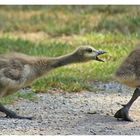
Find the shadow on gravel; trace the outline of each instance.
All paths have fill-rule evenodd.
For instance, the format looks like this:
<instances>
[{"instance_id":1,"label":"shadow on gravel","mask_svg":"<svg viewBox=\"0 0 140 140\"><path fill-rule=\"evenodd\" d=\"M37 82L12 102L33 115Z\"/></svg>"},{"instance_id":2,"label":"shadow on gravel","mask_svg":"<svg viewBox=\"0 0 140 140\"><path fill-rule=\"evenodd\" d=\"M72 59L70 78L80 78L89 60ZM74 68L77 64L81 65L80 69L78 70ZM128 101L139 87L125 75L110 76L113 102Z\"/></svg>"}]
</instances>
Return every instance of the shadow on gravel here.
<instances>
[{"instance_id":1,"label":"shadow on gravel","mask_svg":"<svg viewBox=\"0 0 140 140\"><path fill-rule=\"evenodd\" d=\"M80 120L79 118L78 124L85 126L94 126L92 125L96 126L100 126L99 125L104 127L109 126L122 125L120 124L124 125L133 123L134 122L130 122L118 120L112 116L107 115L95 114L85 114Z\"/></svg>"}]
</instances>

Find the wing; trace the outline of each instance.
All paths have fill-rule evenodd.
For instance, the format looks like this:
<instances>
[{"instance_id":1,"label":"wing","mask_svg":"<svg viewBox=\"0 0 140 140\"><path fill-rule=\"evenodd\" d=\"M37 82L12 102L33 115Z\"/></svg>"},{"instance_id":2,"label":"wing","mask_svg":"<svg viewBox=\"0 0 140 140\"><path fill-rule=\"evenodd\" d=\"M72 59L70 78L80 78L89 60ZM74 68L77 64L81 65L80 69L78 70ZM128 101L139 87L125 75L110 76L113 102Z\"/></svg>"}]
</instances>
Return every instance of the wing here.
<instances>
[{"instance_id":1,"label":"wing","mask_svg":"<svg viewBox=\"0 0 140 140\"><path fill-rule=\"evenodd\" d=\"M20 79L22 75L24 66L20 61L16 60L10 60L8 64L8 66L7 64L4 68L3 66L4 70L3 73L5 77L10 79L13 80L20 80Z\"/></svg>"},{"instance_id":2,"label":"wing","mask_svg":"<svg viewBox=\"0 0 140 140\"><path fill-rule=\"evenodd\" d=\"M5 68L3 72L5 77L8 78L12 80L20 80L21 76L21 70L17 69L12 68L14 69L9 68Z\"/></svg>"}]
</instances>

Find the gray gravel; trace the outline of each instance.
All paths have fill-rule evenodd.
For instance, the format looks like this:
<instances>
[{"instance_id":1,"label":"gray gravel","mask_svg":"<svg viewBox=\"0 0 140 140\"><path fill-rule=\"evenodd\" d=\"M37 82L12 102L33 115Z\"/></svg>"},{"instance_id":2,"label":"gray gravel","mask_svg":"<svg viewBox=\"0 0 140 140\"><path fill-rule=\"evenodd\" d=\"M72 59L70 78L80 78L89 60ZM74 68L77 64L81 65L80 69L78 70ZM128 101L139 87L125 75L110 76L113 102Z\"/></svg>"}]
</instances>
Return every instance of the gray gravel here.
<instances>
[{"instance_id":1,"label":"gray gravel","mask_svg":"<svg viewBox=\"0 0 140 140\"><path fill-rule=\"evenodd\" d=\"M140 135L140 110L139 108L140 104L140 100L136 101L131 110L130 114L133 118L135 122L127 122L117 121L113 116L116 111L121 107L120 103L123 104L127 102L130 98L133 92L133 90L116 83L109 83L107 84L99 83L96 85L99 91L93 92L69 93L55 93L37 94L38 99L34 102L23 99L16 102L12 105L8 105L9 108L16 111L18 114L26 116L34 116L34 120L25 120L11 119L3 118L2 112L0 115L0 135Z\"/></svg>"}]
</instances>

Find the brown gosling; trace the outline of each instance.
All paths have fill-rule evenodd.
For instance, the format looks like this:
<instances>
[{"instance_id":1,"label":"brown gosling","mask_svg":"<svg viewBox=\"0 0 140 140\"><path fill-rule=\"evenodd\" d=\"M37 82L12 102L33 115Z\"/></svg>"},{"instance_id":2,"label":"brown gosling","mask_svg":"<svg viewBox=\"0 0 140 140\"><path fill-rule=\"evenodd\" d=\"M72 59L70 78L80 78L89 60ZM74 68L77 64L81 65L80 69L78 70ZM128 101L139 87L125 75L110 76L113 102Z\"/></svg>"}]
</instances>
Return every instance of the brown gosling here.
<instances>
[{"instance_id":1,"label":"brown gosling","mask_svg":"<svg viewBox=\"0 0 140 140\"><path fill-rule=\"evenodd\" d=\"M116 72L115 76L118 81L130 87L136 88L135 89L135 90L132 97L129 102L125 105L122 105L123 107L115 113L114 117L118 119L120 119L126 121L133 121L133 119L129 116L129 112L130 108L134 102L140 95L140 47L138 47L132 51L124 61L121 65Z\"/></svg>"},{"instance_id":2,"label":"brown gosling","mask_svg":"<svg viewBox=\"0 0 140 140\"><path fill-rule=\"evenodd\" d=\"M74 51L74 52L67 55L52 58L44 57L37 57L25 55L26 54L15 53L0 55L0 97L2 97L10 95L14 93L20 89L23 88L27 86L37 79L45 75L50 71L59 67L61 67L65 65L73 63L86 62L91 60L104 61L97 57L106 52L97 50L90 46L82 46ZM32 119L32 117L25 117L17 115L16 113L6 108L0 103L0 111L6 114L6 117L10 118L27 119Z\"/></svg>"}]
</instances>

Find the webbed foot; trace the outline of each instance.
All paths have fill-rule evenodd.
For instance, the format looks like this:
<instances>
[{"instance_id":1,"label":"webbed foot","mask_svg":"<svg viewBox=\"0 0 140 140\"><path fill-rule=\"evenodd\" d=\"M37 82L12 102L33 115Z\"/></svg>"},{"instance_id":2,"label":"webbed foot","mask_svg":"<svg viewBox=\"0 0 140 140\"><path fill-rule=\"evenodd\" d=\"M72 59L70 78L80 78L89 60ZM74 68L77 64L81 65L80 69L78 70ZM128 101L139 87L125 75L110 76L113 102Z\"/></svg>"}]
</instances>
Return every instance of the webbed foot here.
<instances>
[{"instance_id":1,"label":"webbed foot","mask_svg":"<svg viewBox=\"0 0 140 140\"><path fill-rule=\"evenodd\" d=\"M128 121L133 122L133 119L129 116L129 112L128 108L124 107L122 108L115 113L114 117L118 119L119 120L120 119L124 121Z\"/></svg>"},{"instance_id":2,"label":"webbed foot","mask_svg":"<svg viewBox=\"0 0 140 140\"><path fill-rule=\"evenodd\" d=\"M6 113L6 117L9 118L13 118L17 119L15 118L20 119L25 119L32 120L34 118L32 117L26 117L17 115L15 112L12 111L8 111L10 112Z\"/></svg>"}]
</instances>

